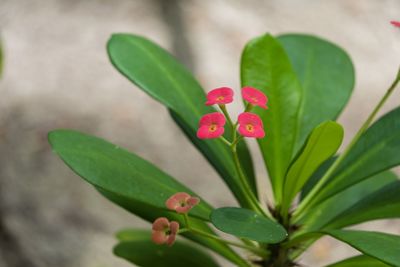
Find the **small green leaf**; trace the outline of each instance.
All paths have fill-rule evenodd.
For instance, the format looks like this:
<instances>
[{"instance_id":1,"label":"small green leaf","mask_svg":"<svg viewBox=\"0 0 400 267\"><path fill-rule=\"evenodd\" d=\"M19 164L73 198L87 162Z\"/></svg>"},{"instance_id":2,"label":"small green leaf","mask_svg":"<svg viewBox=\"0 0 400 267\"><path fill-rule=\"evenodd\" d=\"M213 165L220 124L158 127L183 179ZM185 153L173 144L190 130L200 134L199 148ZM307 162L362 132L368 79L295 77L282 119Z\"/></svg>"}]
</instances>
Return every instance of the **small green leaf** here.
<instances>
[{"instance_id":1,"label":"small green leaf","mask_svg":"<svg viewBox=\"0 0 400 267\"><path fill-rule=\"evenodd\" d=\"M365 254L372 257L382 261L390 265L398 267L400 266L400 236L376 232L359 231L351 230L330 230L324 232L339 240L346 243Z\"/></svg>"},{"instance_id":2,"label":"small green leaf","mask_svg":"<svg viewBox=\"0 0 400 267\"><path fill-rule=\"evenodd\" d=\"M171 115L175 121L221 176L242 206L251 207L244 195L244 191L241 187L239 177L236 173L230 149L218 139L208 140L199 140L196 136L196 132L200 118L207 113L215 112L214 108L204 105L206 98L203 90L198 82L187 69L165 50L149 40L140 36L120 33L122 34L113 34L108 42L107 49L111 61L118 71L152 97L167 107ZM246 146L244 142L241 142L239 152L247 178L252 186L254 192L256 195L255 178L251 158ZM230 132L227 126L226 132L228 136Z\"/></svg>"},{"instance_id":3,"label":"small green leaf","mask_svg":"<svg viewBox=\"0 0 400 267\"><path fill-rule=\"evenodd\" d=\"M332 223L328 224L325 228L336 229L372 220L392 218L400 218L400 181L396 180L370 194L366 194L362 199L332 219Z\"/></svg>"},{"instance_id":4,"label":"small green leaf","mask_svg":"<svg viewBox=\"0 0 400 267\"><path fill-rule=\"evenodd\" d=\"M303 144L310 131L323 121L330 120L335 120L347 103L354 87L355 75L354 68L350 58L346 52L336 45L328 41L315 36L300 34L285 34L277 37L278 41L282 44L288 56L303 90L301 105L299 112L299 128L295 151L296 153Z\"/></svg>"},{"instance_id":5,"label":"small green leaf","mask_svg":"<svg viewBox=\"0 0 400 267\"><path fill-rule=\"evenodd\" d=\"M299 232L304 232L317 231L323 228L325 228L337 218L342 217L338 214L341 214L369 195L379 191L386 186L396 181L397 179L396 175L389 171L385 171L367 179L357 184L352 186L321 203L314 208L308 210L304 218L299 222L302 226L302 230Z\"/></svg>"},{"instance_id":6,"label":"small green leaf","mask_svg":"<svg viewBox=\"0 0 400 267\"><path fill-rule=\"evenodd\" d=\"M202 267L206 266L215 267L219 266L210 255L207 254L203 251L196 247L180 241L178 240L170 247L163 245L156 245L150 240L151 235L151 231L135 230L129 230L129 239L126 238L126 233L123 233L125 239L114 247L114 254L124 259L141 267L168 267L172 266L179 267L185 267L189 266L194 267Z\"/></svg>"},{"instance_id":7,"label":"small green leaf","mask_svg":"<svg viewBox=\"0 0 400 267\"><path fill-rule=\"evenodd\" d=\"M284 188L284 194L285 198L283 199L282 208L284 210L288 210L291 202L308 180L321 164L336 153L343 139L343 129L341 125L332 121L328 121L321 124L314 129L308 138L304 147L290 168L286 177Z\"/></svg>"},{"instance_id":8,"label":"small green leaf","mask_svg":"<svg viewBox=\"0 0 400 267\"><path fill-rule=\"evenodd\" d=\"M375 174L391 168L400 164L400 108L396 108L382 117L376 122L364 133L351 150L349 154L339 166L337 170L332 176L333 177L316 196L312 201L310 207L314 206L322 201L347 188Z\"/></svg>"},{"instance_id":9,"label":"small green leaf","mask_svg":"<svg viewBox=\"0 0 400 267\"><path fill-rule=\"evenodd\" d=\"M215 227L224 232L240 237L260 242L274 244L272 243L277 243L283 240L287 237L287 232L281 225L269 219L250 210L232 207L226 207L213 210L210 217L211 221Z\"/></svg>"},{"instance_id":10,"label":"small green leaf","mask_svg":"<svg viewBox=\"0 0 400 267\"><path fill-rule=\"evenodd\" d=\"M374 258L364 255L360 255L358 256L352 257L333 264L331 264L325 267L390 267L390 265L388 265Z\"/></svg>"},{"instance_id":11,"label":"small green leaf","mask_svg":"<svg viewBox=\"0 0 400 267\"><path fill-rule=\"evenodd\" d=\"M265 110L255 107L254 112L261 116L266 130L266 137L258 140L259 145L267 168L277 203L281 203L283 186L285 174L293 156L298 128L298 111L300 106L302 90L290 63L289 59L282 46L275 38L268 34L265 34L250 41L246 46L242 54L241 63L241 82L242 86L252 86L264 92L269 99L269 110Z\"/></svg>"},{"instance_id":12,"label":"small green leaf","mask_svg":"<svg viewBox=\"0 0 400 267\"><path fill-rule=\"evenodd\" d=\"M97 187L118 195L153 206L166 210L165 202L170 196L177 192L186 192L192 195L196 195L191 190L184 186L162 171L150 163L139 157L117 146L99 138L91 136L71 130L57 130L49 133L49 141L53 149L72 170L88 182ZM191 215L204 220L208 220L212 207L203 200L191 211Z\"/></svg>"}]
</instances>

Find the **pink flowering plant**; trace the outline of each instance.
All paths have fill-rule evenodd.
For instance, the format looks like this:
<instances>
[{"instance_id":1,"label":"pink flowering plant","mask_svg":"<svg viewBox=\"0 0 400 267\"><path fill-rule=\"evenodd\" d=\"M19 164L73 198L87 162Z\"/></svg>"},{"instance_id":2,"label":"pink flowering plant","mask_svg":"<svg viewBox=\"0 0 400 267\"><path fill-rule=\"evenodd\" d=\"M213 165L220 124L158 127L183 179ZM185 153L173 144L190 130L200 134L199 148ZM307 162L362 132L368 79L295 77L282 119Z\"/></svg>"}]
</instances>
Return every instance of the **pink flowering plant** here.
<instances>
[{"instance_id":1,"label":"pink flowering plant","mask_svg":"<svg viewBox=\"0 0 400 267\"><path fill-rule=\"evenodd\" d=\"M165 50L146 38L129 34L113 34L108 43L107 50L112 64L127 78L166 107L172 118L192 143L214 168L230 190L237 203L235 207L214 207L188 187L139 156L99 138L71 130L56 130L49 133L49 141L54 151L76 173L92 185L103 196L119 206L151 223L147 229L126 229L117 233L118 242L113 253L139 266L148 267L182 266L187 267L213 267L222 266L215 259L216 254L237 266L283 267L298 266L303 253L322 236L327 235L349 245L360 253L356 256L334 263L329 267L364 266L400 266L400 236L380 232L356 230L347 228L367 221L400 218L400 181L391 169L400 164L400 107L396 108L377 118L378 112L400 82L400 71L396 73L393 82L347 146L340 149L345 131L336 120L348 102L354 86L355 74L350 57L338 46L321 38L303 34L263 35L249 41L244 48L241 60L241 94L234 94L234 89L222 87L205 92L189 71ZM256 177L251 157L245 141L250 138L257 140L269 177ZM235 101L244 104L242 111L235 118L227 108ZM267 189L257 185L260 179L269 179L273 193L268 196ZM201 172L193 169L193 175L201 180ZM393 20L394 32L400 25Z\"/></svg>"}]
</instances>

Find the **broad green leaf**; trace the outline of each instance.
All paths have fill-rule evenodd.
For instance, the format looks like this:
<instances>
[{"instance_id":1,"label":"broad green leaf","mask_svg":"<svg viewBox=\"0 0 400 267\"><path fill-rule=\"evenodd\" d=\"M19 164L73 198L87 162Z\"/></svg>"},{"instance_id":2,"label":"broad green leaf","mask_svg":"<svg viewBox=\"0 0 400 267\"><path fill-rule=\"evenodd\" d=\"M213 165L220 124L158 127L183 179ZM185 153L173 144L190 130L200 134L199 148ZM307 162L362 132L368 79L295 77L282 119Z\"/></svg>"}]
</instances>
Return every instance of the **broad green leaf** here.
<instances>
[{"instance_id":1,"label":"broad green leaf","mask_svg":"<svg viewBox=\"0 0 400 267\"><path fill-rule=\"evenodd\" d=\"M277 37L278 41L282 44L288 56L303 90L301 104L299 112L299 125L298 136L296 140L296 152L301 147L312 129L322 122L328 120L335 120L347 103L354 87L355 77L354 68L350 58L346 52L335 44L315 36L300 34L285 34Z\"/></svg>"},{"instance_id":2,"label":"broad green leaf","mask_svg":"<svg viewBox=\"0 0 400 267\"><path fill-rule=\"evenodd\" d=\"M282 192L285 174L290 163L294 152L298 128L298 111L300 106L302 90L290 63L289 59L282 46L275 38L268 34L265 34L250 41L246 46L242 54L241 63L241 82L242 86L252 86L264 92L269 99L269 110L265 110L255 107L254 112L261 116L266 130L266 137L258 140L259 145L267 168L275 196L276 202L280 203L282 199Z\"/></svg>"},{"instance_id":3,"label":"broad green leaf","mask_svg":"<svg viewBox=\"0 0 400 267\"><path fill-rule=\"evenodd\" d=\"M391 168L400 164L400 108L396 108L382 117L369 128L361 137L333 175L331 180L326 185L316 196L312 202L312 206L326 199L350 186L359 182L375 174Z\"/></svg>"},{"instance_id":4,"label":"broad green leaf","mask_svg":"<svg viewBox=\"0 0 400 267\"><path fill-rule=\"evenodd\" d=\"M99 192L108 199L135 214L150 222L159 217L164 216L179 221L183 226L183 219L177 214L165 209L165 200L175 192L184 191L194 196L193 192L148 162L133 154L101 139L70 130L58 130L49 133L49 140L54 150L74 172L96 187ZM244 261L228 247L218 242L189 234L185 236L215 251L233 262L240 264ZM191 210L190 215L207 221L212 208L203 199L198 206ZM203 221L193 219L193 227L211 233L213 233Z\"/></svg>"},{"instance_id":5,"label":"broad green leaf","mask_svg":"<svg viewBox=\"0 0 400 267\"><path fill-rule=\"evenodd\" d=\"M198 248L178 240L171 247L163 245L156 245L151 240L151 232L142 230L130 230L129 234L130 236L130 240L124 240L114 247L114 254L141 267L168 267L172 266L177 267L185 267L189 266L194 267L203 267L205 266L216 267L220 266L207 254Z\"/></svg>"},{"instance_id":6,"label":"broad green leaf","mask_svg":"<svg viewBox=\"0 0 400 267\"><path fill-rule=\"evenodd\" d=\"M338 240L346 243L365 254L372 257L382 261L392 266L400 267L400 236L393 235L377 232L359 231L351 230L330 230L325 232Z\"/></svg>"},{"instance_id":7,"label":"broad green leaf","mask_svg":"<svg viewBox=\"0 0 400 267\"><path fill-rule=\"evenodd\" d=\"M392 218L400 218L400 181L398 180L388 184L384 187L372 193L367 195L358 202L332 219L332 223L328 224L325 228L336 229L372 220Z\"/></svg>"},{"instance_id":8,"label":"broad green leaf","mask_svg":"<svg viewBox=\"0 0 400 267\"><path fill-rule=\"evenodd\" d=\"M364 255L360 255L358 256L352 257L333 264L331 264L325 267L390 267L390 265L388 265L374 258Z\"/></svg>"},{"instance_id":9,"label":"broad green leaf","mask_svg":"<svg viewBox=\"0 0 400 267\"><path fill-rule=\"evenodd\" d=\"M308 211L305 216L299 223L303 226L299 233L299 234L312 231L317 231L326 227L337 218L340 218L340 214L349 209L361 201L367 196L379 191L397 180L397 178L395 174L389 171L385 171L376 175L348 188L316 206Z\"/></svg>"},{"instance_id":10,"label":"broad green leaf","mask_svg":"<svg viewBox=\"0 0 400 267\"><path fill-rule=\"evenodd\" d=\"M226 207L213 210L210 217L211 221L215 227L222 231L239 237L270 244L277 243L283 240L287 237L287 232L281 225L269 219L250 210L232 207Z\"/></svg>"},{"instance_id":11,"label":"broad green leaf","mask_svg":"<svg viewBox=\"0 0 400 267\"><path fill-rule=\"evenodd\" d=\"M286 176L284 187L284 197L282 206L283 210L288 210L293 199L320 165L336 153L343 139L343 129L341 125L332 121L328 121L317 126L311 133L307 140L305 145L294 162L290 167L287 175Z\"/></svg>"},{"instance_id":12,"label":"broad green leaf","mask_svg":"<svg viewBox=\"0 0 400 267\"><path fill-rule=\"evenodd\" d=\"M64 162L76 173L88 182L97 187L121 196L157 207L166 209L165 202L170 196L177 192L186 192L192 195L196 195L193 192L153 165L138 156L104 140L75 131L69 130L57 130L49 133L49 141L55 153L59 155ZM191 211L191 215L204 220L208 220L212 207L203 200Z\"/></svg>"},{"instance_id":13,"label":"broad green leaf","mask_svg":"<svg viewBox=\"0 0 400 267\"><path fill-rule=\"evenodd\" d=\"M188 70L166 51L151 41L139 36L127 34L114 34L108 42L107 48L110 59L114 66L125 76L148 94L167 107L174 119L185 132L207 159L211 163L227 184L241 205L249 207L240 184L239 178L235 170L231 153L229 148L219 140L205 140L201 141L196 138L196 132L200 118L205 114L216 111L211 107L205 106L205 94L201 87ZM242 162L249 182L253 187L254 192L256 193L254 173L249 153L243 142L240 150ZM227 135L229 135L229 129L227 129Z\"/></svg>"},{"instance_id":14,"label":"broad green leaf","mask_svg":"<svg viewBox=\"0 0 400 267\"><path fill-rule=\"evenodd\" d=\"M99 192L108 199L130 212L142 218L147 221L152 222L157 218L162 217L166 217L172 220L178 221L181 225L185 225L184 219L177 213L154 207L144 203L120 196L98 188ZM222 243L212 239L207 238L187 232L186 232L181 235L212 250L239 266L248 267L248 263L229 247ZM191 218L191 227L198 230L211 234L215 234L205 222L194 218ZM122 241L128 237L119 235L118 238Z\"/></svg>"}]
</instances>

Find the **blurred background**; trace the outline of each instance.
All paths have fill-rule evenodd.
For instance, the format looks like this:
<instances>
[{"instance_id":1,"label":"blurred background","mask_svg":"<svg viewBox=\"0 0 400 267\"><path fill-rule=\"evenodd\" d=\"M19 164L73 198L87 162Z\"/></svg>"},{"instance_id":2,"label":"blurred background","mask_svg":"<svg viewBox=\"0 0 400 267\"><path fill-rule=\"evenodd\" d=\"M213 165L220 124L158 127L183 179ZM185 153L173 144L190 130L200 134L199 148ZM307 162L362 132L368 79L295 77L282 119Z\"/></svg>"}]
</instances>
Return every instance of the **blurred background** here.
<instances>
[{"instance_id":1,"label":"blurred background","mask_svg":"<svg viewBox=\"0 0 400 267\"><path fill-rule=\"evenodd\" d=\"M150 227L146 223L105 200L91 187L74 174L51 152L46 136L48 131L57 128L71 128L102 137L134 152L154 163L206 198L216 206L235 205L233 198L217 175L185 138L169 117L165 109L119 74L108 61L105 44L112 32L129 32L144 35L168 49L193 71L206 90L221 86L231 86L239 93L239 60L242 48L249 39L266 32L277 33L297 32L315 34L339 44L351 55L356 68L357 82L351 101L340 118L346 129L346 144L391 82L400 61L400 31L389 24L389 20L400 19L400 0L357 0L324 1L302 0L273 1L239 0L41 0L0 0L0 34L5 55L4 72L0 84L0 267L11 267L85 267L132 266L112 255L112 246L116 243L112 233L123 227ZM320 266L356 253L353 249L327 237L317 242L302 259L304 266ZM400 220L371 222L357 227L400 234ZM265 188L269 187L255 144L251 142L260 184ZM385 112L399 104L400 89L384 108ZM230 111L237 114L242 107L236 102ZM224 266L232 265L222 260Z\"/></svg>"}]
</instances>

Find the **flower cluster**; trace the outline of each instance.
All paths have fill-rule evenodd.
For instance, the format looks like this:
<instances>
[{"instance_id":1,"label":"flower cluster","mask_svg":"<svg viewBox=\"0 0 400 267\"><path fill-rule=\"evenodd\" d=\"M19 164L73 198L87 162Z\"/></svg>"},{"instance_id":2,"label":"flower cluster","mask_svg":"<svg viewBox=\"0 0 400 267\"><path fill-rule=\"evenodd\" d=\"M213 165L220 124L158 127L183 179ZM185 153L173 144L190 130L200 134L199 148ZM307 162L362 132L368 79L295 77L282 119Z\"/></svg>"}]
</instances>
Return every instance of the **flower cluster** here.
<instances>
[{"instance_id":1,"label":"flower cluster","mask_svg":"<svg viewBox=\"0 0 400 267\"><path fill-rule=\"evenodd\" d=\"M197 133L198 138L203 139L220 138L224 133L224 127L227 120L231 123L227 113L225 109L225 105L233 102L233 96L234 94L232 89L227 87L222 87L211 90L207 95L206 105L219 105L224 114L217 112L207 114L202 117L199 122L199 127ZM251 87L243 87L241 91L243 99L247 102L246 110L238 116L238 120L236 124L231 125L235 131L238 124L238 131L243 137L263 138L265 134L261 118L256 114L249 112L254 106L258 106L262 108L267 109L268 98L260 91Z\"/></svg>"},{"instance_id":2,"label":"flower cluster","mask_svg":"<svg viewBox=\"0 0 400 267\"><path fill-rule=\"evenodd\" d=\"M170 246L175 242L176 236L179 232L180 226L178 222L174 221L169 221L166 217L161 217L156 219L153 223L152 228L152 238L153 242L160 245L162 244L166 244ZM184 214L184 216L196 205L200 202L199 198L191 196L184 192L178 192L170 197L165 203L166 207L171 210L173 210L180 214Z\"/></svg>"}]
</instances>

